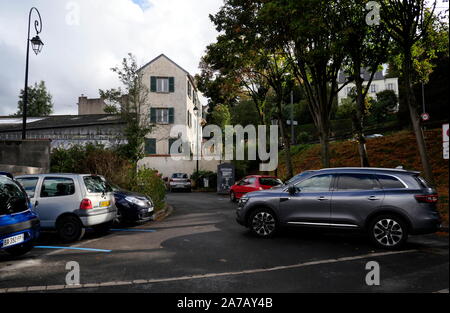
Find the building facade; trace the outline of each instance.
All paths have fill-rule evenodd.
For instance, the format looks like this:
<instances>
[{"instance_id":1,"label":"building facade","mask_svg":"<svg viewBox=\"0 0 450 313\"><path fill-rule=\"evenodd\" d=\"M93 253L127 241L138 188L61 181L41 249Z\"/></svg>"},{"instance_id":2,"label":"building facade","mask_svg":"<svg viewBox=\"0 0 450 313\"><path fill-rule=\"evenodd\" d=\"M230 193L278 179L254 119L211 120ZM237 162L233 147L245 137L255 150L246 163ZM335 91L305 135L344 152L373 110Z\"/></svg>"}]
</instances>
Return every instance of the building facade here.
<instances>
[{"instance_id":1,"label":"building facade","mask_svg":"<svg viewBox=\"0 0 450 313\"><path fill-rule=\"evenodd\" d=\"M399 95L398 86L398 78L390 78L385 76L382 71L378 71L380 72L376 72L371 83L370 88L367 97L375 99L377 98L376 95L379 92L386 90L390 90L394 91L397 96ZM339 91L338 96L338 104L341 105L343 99L347 98L355 87L355 83L348 83ZM346 80L345 73L341 71L338 78L338 88L341 88L345 84ZM363 86L367 86L367 84L370 79L370 72L362 69L362 78L364 79Z\"/></svg>"},{"instance_id":2,"label":"building facade","mask_svg":"<svg viewBox=\"0 0 450 313\"><path fill-rule=\"evenodd\" d=\"M139 166L143 166L156 169L165 176L169 176L173 173L181 172L191 174L198 170L207 170L216 172L218 161L196 160L196 156L201 156L201 138L203 115L203 107L199 101L198 92L193 77L185 70L162 53L139 70L143 80L143 85L148 89L147 102L143 110L143 114L147 114L150 121L153 126L152 130L145 138L145 158L139 162ZM176 133L171 133L174 126L181 127L184 131L183 141L190 151L177 150L181 154L188 155L189 159L176 160L171 157L177 154L171 154L170 147L181 137Z\"/></svg>"}]
</instances>

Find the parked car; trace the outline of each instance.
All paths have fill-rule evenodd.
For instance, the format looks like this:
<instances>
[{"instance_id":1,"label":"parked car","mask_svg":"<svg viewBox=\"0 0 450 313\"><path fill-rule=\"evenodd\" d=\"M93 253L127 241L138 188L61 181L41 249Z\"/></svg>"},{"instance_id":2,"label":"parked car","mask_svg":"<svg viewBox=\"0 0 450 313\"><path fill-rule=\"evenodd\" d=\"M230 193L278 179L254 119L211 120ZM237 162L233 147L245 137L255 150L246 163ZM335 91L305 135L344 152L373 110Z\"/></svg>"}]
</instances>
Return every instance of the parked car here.
<instances>
[{"instance_id":1,"label":"parked car","mask_svg":"<svg viewBox=\"0 0 450 313\"><path fill-rule=\"evenodd\" d=\"M192 184L190 179L189 178L188 174L184 173L173 173L170 178L169 181L169 185L168 187L171 192L174 190L184 190L191 191L192 187Z\"/></svg>"},{"instance_id":2,"label":"parked car","mask_svg":"<svg viewBox=\"0 0 450 313\"><path fill-rule=\"evenodd\" d=\"M85 174L40 174L36 175L28 175L18 176L16 180L21 183L28 194L32 204L40 219L42 229L56 229L61 239L66 242L70 242L80 240L84 235L86 227L91 227L96 231L100 233L107 232L116 216L117 209L115 205L114 195L110 187L102 176Z\"/></svg>"},{"instance_id":3,"label":"parked car","mask_svg":"<svg viewBox=\"0 0 450 313\"><path fill-rule=\"evenodd\" d=\"M250 228L252 232L261 237L271 237L280 227L293 226L320 227L363 230L367 232L371 240L379 247L390 249L401 247L406 241L409 234L421 234L432 233L438 230L440 226L440 218L437 208L438 195L417 172L398 169L370 168L334 168L312 171L295 183L279 189L268 190L250 193L241 198L236 212L238 223Z\"/></svg>"},{"instance_id":4,"label":"parked car","mask_svg":"<svg viewBox=\"0 0 450 313\"><path fill-rule=\"evenodd\" d=\"M30 202L25 191L20 184L15 181L9 173L0 172L0 250L3 250L14 256L20 256L30 251L34 246L34 244L39 235L40 225L38 217L36 213L32 211Z\"/></svg>"},{"instance_id":5,"label":"parked car","mask_svg":"<svg viewBox=\"0 0 450 313\"><path fill-rule=\"evenodd\" d=\"M137 193L125 190L114 184L108 182L112 189L114 193L115 202L117 209L117 213L115 221L120 224L124 223L133 222L144 222L152 220L154 215L154 205L152 199L144 195Z\"/></svg>"},{"instance_id":6,"label":"parked car","mask_svg":"<svg viewBox=\"0 0 450 313\"><path fill-rule=\"evenodd\" d=\"M277 177L260 175L252 175L248 176L237 182L230 188L229 196L231 201L235 201L240 198L244 195L249 192L269 189L275 186L283 185L283 182L279 179Z\"/></svg>"}]
</instances>

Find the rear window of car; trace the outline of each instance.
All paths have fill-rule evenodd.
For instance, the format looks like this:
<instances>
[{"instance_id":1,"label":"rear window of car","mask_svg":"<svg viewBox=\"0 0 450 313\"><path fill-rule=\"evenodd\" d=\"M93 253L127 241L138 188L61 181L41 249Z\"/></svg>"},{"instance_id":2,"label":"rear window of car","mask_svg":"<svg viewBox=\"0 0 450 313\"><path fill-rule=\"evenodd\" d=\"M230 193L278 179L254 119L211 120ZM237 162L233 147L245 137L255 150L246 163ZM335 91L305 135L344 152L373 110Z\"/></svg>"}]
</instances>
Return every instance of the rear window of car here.
<instances>
[{"instance_id":1,"label":"rear window of car","mask_svg":"<svg viewBox=\"0 0 450 313\"><path fill-rule=\"evenodd\" d=\"M30 198L33 198L35 194L36 187L38 180L38 178L36 177L27 177L23 178L18 178L16 179L22 186L23 187Z\"/></svg>"},{"instance_id":2,"label":"rear window of car","mask_svg":"<svg viewBox=\"0 0 450 313\"><path fill-rule=\"evenodd\" d=\"M379 185L374 176L365 174L341 174L338 178L337 186L337 190L367 190L380 189Z\"/></svg>"},{"instance_id":3,"label":"rear window of car","mask_svg":"<svg viewBox=\"0 0 450 313\"><path fill-rule=\"evenodd\" d=\"M415 179L422 188L430 188L430 185L423 177L419 176L414 176Z\"/></svg>"},{"instance_id":4,"label":"rear window of car","mask_svg":"<svg viewBox=\"0 0 450 313\"><path fill-rule=\"evenodd\" d=\"M383 189L394 189L405 188L405 186L400 180L395 177L387 175L377 175L377 178L381 185Z\"/></svg>"},{"instance_id":5,"label":"rear window of car","mask_svg":"<svg viewBox=\"0 0 450 313\"><path fill-rule=\"evenodd\" d=\"M261 185L270 186L277 186L283 183L282 182L280 179L274 178L260 178L259 181Z\"/></svg>"},{"instance_id":6,"label":"rear window of car","mask_svg":"<svg viewBox=\"0 0 450 313\"><path fill-rule=\"evenodd\" d=\"M42 184L40 195L41 198L52 197L57 197L73 195L75 192L75 187L73 179L69 178L61 177L46 177Z\"/></svg>"},{"instance_id":7,"label":"rear window of car","mask_svg":"<svg viewBox=\"0 0 450 313\"><path fill-rule=\"evenodd\" d=\"M99 176L84 176L83 178L86 188L89 193L100 193L111 192L112 190L110 185Z\"/></svg>"}]
</instances>

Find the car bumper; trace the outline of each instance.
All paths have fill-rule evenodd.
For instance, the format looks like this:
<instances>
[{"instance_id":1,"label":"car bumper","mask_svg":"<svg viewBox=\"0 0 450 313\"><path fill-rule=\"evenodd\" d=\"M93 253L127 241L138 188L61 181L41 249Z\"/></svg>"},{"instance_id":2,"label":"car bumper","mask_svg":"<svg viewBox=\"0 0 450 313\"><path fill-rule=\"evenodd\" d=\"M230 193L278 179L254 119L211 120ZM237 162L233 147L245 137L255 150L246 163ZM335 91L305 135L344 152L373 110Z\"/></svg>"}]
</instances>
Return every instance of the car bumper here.
<instances>
[{"instance_id":1,"label":"car bumper","mask_svg":"<svg viewBox=\"0 0 450 313\"><path fill-rule=\"evenodd\" d=\"M191 189L191 184L172 184L172 183L169 185L170 189Z\"/></svg>"},{"instance_id":2,"label":"car bumper","mask_svg":"<svg viewBox=\"0 0 450 313\"><path fill-rule=\"evenodd\" d=\"M442 220L439 214L433 212L433 213L415 222L410 232L413 235L427 234L434 233L442 229Z\"/></svg>"},{"instance_id":3,"label":"car bumper","mask_svg":"<svg viewBox=\"0 0 450 313\"><path fill-rule=\"evenodd\" d=\"M110 210L105 213L94 214L79 216L84 226L87 227L101 224L109 222L115 219L116 215L116 210L114 209L115 210Z\"/></svg>"},{"instance_id":4,"label":"car bumper","mask_svg":"<svg viewBox=\"0 0 450 313\"><path fill-rule=\"evenodd\" d=\"M24 234L24 241L16 244L17 245L23 244L32 241L36 240L39 236L40 232L40 222L36 217L27 221L15 224L0 226L0 250L3 249L3 239L23 234ZM7 247L8 248L15 246L16 245L12 245Z\"/></svg>"}]
</instances>

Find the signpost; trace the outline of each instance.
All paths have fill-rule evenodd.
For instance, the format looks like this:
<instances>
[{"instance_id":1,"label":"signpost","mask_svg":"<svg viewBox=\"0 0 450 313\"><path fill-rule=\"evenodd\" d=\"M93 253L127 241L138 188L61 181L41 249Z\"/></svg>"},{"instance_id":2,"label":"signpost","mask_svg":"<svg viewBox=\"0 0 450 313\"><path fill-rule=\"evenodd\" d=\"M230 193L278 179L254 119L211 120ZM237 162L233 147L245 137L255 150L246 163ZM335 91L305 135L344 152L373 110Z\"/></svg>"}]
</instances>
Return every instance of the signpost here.
<instances>
[{"instance_id":1,"label":"signpost","mask_svg":"<svg viewBox=\"0 0 450 313\"><path fill-rule=\"evenodd\" d=\"M447 123L448 124L443 124L442 128L443 132L443 158L448 160L449 158L449 124Z\"/></svg>"},{"instance_id":2,"label":"signpost","mask_svg":"<svg viewBox=\"0 0 450 313\"><path fill-rule=\"evenodd\" d=\"M431 118L430 117L428 113L425 113L421 114L421 118L423 121L427 121Z\"/></svg>"}]
</instances>

